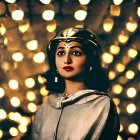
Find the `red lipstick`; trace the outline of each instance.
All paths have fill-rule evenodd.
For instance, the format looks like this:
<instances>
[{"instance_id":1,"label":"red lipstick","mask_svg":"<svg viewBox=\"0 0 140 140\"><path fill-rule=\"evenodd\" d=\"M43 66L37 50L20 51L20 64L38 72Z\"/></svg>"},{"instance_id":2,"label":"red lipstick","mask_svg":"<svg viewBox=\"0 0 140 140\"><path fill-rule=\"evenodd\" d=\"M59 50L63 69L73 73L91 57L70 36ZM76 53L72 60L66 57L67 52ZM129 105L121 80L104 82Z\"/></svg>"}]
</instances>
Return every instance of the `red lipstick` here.
<instances>
[{"instance_id":1,"label":"red lipstick","mask_svg":"<svg viewBox=\"0 0 140 140\"><path fill-rule=\"evenodd\" d=\"M68 72L73 70L74 68L70 66L64 66L63 69Z\"/></svg>"}]
</instances>

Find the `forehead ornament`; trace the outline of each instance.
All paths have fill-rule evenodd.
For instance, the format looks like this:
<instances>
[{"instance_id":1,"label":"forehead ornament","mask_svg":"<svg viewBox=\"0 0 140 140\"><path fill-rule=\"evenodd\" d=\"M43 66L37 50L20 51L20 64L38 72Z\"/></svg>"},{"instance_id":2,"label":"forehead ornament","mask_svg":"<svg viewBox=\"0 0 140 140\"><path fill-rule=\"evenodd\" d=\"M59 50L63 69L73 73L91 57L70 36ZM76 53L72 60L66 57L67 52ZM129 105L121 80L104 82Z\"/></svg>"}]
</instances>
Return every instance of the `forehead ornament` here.
<instances>
[{"instance_id":1,"label":"forehead ornament","mask_svg":"<svg viewBox=\"0 0 140 140\"><path fill-rule=\"evenodd\" d=\"M68 28L70 29L65 29L63 32L63 36L66 37L70 37L77 33L79 31L77 29L73 28Z\"/></svg>"}]
</instances>

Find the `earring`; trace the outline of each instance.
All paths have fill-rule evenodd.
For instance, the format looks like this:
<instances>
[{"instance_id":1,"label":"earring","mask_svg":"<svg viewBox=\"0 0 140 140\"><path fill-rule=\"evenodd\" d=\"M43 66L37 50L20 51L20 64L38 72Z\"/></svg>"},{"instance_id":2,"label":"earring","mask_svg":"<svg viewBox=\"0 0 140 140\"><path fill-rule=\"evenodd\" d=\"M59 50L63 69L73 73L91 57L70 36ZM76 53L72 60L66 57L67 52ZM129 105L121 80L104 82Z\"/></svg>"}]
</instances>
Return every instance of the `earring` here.
<instances>
[{"instance_id":1,"label":"earring","mask_svg":"<svg viewBox=\"0 0 140 140\"><path fill-rule=\"evenodd\" d=\"M56 75L54 81L56 84L58 81L58 77Z\"/></svg>"},{"instance_id":2,"label":"earring","mask_svg":"<svg viewBox=\"0 0 140 140\"><path fill-rule=\"evenodd\" d=\"M89 70L89 71L93 71L91 70L93 69L90 65Z\"/></svg>"},{"instance_id":3,"label":"earring","mask_svg":"<svg viewBox=\"0 0 140 140\"><path fill-rule=\"evenodd\" d=\"M54 81L56 84L58 82L58 78L59 77L55 76ZM58 74L57 68L56 70L56 74Z\"/></svg>"}]
</instances>

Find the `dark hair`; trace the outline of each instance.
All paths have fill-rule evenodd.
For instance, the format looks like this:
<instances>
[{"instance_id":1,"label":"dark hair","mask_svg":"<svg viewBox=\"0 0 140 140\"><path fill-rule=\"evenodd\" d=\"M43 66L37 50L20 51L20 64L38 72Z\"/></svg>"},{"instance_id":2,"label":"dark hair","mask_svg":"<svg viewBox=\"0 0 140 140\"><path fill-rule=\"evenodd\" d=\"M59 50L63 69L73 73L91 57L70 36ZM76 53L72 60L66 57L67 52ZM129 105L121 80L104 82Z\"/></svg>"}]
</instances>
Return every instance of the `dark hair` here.
<instances>
[{"instance_id":1,"label":"dark hair","mask_svg":"<svg viewBox=\"0 0 140 140\"><path fill-rule=\"evenodd\" d=\"M55 59L55 53L57 46L58 43L62 41L73 41L73 40L77 41L81 43L83 47L83 50L87 57L87 66L86 64L87 70L87 75L85 81L86 86L90 89L92 89L104 92L108 91L110 88L110 81L108 77L108 75L105 69L102 67L101 62L101 49L100 45L97 40L95 34L94 34L83 28L71 28L63 30L56 35L50 42L47 47L46 54L47 52L49 66L50 68L43 76L47 79L45 84L47 89L53 92L64 92L65 88L65 85L64 78L59 75L56 70ZM58 77L58 82L55 82L55 78ZM93 70L89 71L89 69L91 66Z\"/></svg>"}]
</instances>

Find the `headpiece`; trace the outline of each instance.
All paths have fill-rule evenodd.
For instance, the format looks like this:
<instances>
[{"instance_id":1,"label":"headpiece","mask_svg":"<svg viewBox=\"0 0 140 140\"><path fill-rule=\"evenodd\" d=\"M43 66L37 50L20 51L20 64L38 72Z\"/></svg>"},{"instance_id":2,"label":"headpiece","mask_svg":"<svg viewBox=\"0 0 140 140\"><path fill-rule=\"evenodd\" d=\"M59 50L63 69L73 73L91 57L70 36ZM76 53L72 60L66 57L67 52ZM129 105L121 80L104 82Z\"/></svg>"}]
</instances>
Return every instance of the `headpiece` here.
<instances>
[{"instance_id":1,"label":"headpiece","mask_svg":"<svg viewBox=\"0 0 140 140\"><path fill-rule=\"evenodd\" d=\"M81 41L86 42L86 41L91 44L92 44L92 46L96 48L96 51L97 49L100 53L100 49L101 49L99 44L97 40L95 35L86 29L84 28L76 28L72 27L61 31L57 34L56 35L50 42L47 49L49 51L57 45L55 44L57 44L62 41Z\"/></svg>"}]
</instances>

